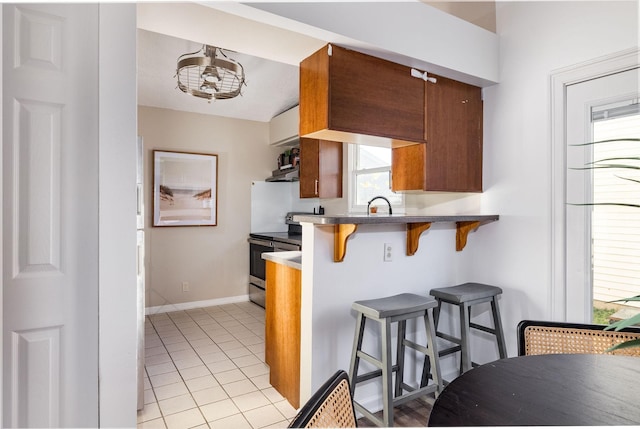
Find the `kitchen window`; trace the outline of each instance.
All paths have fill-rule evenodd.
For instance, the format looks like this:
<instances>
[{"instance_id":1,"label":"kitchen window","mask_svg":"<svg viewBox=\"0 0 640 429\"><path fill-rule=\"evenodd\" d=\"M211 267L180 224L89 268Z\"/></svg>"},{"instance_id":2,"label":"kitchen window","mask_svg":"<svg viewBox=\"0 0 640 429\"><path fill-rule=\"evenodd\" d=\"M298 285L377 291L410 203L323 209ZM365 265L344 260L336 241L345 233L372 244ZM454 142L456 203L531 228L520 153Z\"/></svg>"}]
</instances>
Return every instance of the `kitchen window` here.
<instances>
[{"instance_id":1,"label":"kitchen window","mask_svg":"<svg viewBox=\"0 0 640 429\"><path fill-rule=\"evenodd\" d=\"M403 195L392 192L390 188L391 162L391 149L382 147L350 144L349 149L350 168L349 181L349 189L350 207L352 212L366 212L367 204L370 199L376 196L384 196L389 200L394 208L402 208L404 205L404 199ZM387 208L383 207L382 212L386 213ZM384 201L379 201L379 203L384 203Z\"/></svg>"}]
</instances>

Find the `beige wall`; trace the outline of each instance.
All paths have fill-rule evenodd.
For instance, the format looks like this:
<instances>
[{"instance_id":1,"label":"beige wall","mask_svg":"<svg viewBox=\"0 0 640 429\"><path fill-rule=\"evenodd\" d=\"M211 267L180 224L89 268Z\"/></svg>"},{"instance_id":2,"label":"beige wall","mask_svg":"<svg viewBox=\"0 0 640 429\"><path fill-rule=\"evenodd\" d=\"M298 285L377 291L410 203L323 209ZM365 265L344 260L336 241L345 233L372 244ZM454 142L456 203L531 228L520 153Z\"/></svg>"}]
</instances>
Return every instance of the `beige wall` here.
<instances>
[{"instance_id":1,"label":"beige wall","mask_svg":"<svg viewBox=\"0 0 640 429\"><path fill-rule=\"evenodd\" d=\"M241 120L140 106L138 110L138 131L144 142L145 163L146 299L147 307L242 296L247 294L248 270L248 244L246 240L250 230L251 180L264 180L270 173L279 150L268 145L268 123ZM152 155L155 149L218 154L218 225L214 227L152 227L153 203ZM182 292L182 282L189 282L190 292Z\"/></svg>"}]
</instances>

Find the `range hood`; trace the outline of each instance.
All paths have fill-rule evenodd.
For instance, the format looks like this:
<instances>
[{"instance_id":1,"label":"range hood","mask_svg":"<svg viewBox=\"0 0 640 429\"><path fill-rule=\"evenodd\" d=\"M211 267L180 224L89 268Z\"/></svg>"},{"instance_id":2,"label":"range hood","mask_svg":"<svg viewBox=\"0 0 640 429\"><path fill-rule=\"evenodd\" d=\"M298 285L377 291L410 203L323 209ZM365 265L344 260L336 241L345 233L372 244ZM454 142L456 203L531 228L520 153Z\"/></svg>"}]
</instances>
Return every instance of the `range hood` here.
<instances>
[{"instance_id":1,"label":"range hood","mask_svg":"<svg viewBox=\"0 0 640 429\"><path fill-rule=\"evenodd\" d=\"M281 170L274 170L271 176L265 179L265 181L270 182L291 182L299 180L299 171L298 167L294 167L296 168L292 168Z\"/></svg>"}]
</instances>

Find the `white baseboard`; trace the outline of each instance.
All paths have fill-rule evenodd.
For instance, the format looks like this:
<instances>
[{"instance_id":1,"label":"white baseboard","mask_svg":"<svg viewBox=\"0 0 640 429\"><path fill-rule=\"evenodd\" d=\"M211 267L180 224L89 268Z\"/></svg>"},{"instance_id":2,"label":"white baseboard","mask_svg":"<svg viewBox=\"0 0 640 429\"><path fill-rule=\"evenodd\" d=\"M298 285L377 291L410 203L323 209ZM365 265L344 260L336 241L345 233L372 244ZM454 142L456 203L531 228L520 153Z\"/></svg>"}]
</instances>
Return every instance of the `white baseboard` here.
<instances>
[{"instance_id":1,"label":"white baseboard","mask_svg":"<svg viewBox=\"0 0 640 429\"><path fill-rule=\"evenodd\" d=\"M208 300L206 300L189 302L163 305L145 308L145 315L149 315L193 309L234 303L245 302L249 301L249 294Z\"/></svg>"}]
</instances>

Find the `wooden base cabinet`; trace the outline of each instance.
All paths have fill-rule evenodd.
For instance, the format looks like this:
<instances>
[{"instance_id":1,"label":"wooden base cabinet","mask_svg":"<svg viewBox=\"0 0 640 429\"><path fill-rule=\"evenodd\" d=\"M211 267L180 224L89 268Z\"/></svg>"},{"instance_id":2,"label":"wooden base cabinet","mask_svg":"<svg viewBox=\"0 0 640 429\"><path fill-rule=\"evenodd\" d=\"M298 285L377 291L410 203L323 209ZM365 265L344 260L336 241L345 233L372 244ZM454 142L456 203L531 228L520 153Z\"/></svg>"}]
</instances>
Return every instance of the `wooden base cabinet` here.
<instances>
[{"instance_id":1,"label":"wooden base cabinet","mask_svg":"<svg viewBox=\"0 0 640 429\"><path fill-rule=\"evenodd\" d=\"M299 173L300 181L300 198L342 198L342 175L343 145L341 142L302 138L300 140L300 169Z\"/></svg>"},{"instance_id":2,"label":"wooden base cabinet","mask_svg":"<svg viewBox=\"0 0 640 429\"><path fill-rule=\"evenodd\" d=\"M266 261L266 294L265 317L265 360L270 368L270 384L297 409L300 405L300 319L301 297L301 271L287 266L270 261Z\"/></svg>"},{"instance_id":3,"label":"wooden base cabinet","mask_svg":"<svg viewBox=\"0 0 640 429\"><path fill-rule=\"evenodd\" d=\"M415 190L457 192L482 192L482 123L483 111L481 93L481 88L438 76L432 76L437 79L436 83L425 82L425 109L426 143L409 146L392 148L392 190L397 191Z\"/></svg>"}]
</instances>

